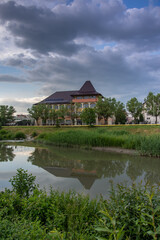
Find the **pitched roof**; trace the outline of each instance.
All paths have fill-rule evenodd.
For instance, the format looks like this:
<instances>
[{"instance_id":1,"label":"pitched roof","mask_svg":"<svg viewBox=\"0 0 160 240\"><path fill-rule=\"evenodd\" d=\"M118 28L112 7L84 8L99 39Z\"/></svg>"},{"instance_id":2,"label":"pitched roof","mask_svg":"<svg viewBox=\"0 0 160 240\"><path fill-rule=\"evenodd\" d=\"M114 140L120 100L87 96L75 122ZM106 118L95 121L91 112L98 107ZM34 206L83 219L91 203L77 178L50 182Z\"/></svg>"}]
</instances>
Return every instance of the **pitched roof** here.
<instances>
[{"instance_id":1,"label":"pitched roof","mask_svg":"<svg viewBox=\"0 0 160 240\"><path fill-rule=\"evenodd\" d=\"M90 95L101 95L101 94L97 92L90 81L86 81L80 89L81 90L70 91L66 91L56 92L40 102L37 104L66 104L71 102L73 98L73 96L77 96Z\"/></svg>"},{"instance_id":2,"label":"pitched roof","mask_svg":"<svg viewBox=\"0 0 160 240\"><path fill-rule=\"evenodd\" d=\"M62 104L69 103L71 102L73 97L72 96L72 95L77 93L77 91L64 91L60 92L56 92L48 97L39 103L41 103L41 104L45 103L52 104L50 103L55 104Z\"/></svg>"},{"instance_id":3,"label":"pitched roof","mask_svg":"<svg viewBox=\"0 0 160 240\"><path fill-rule=\"evenodd\" d=\"M86 81L80 89L80 90L73 94L73 96L82 95L102 95L96 91L91 82L92 81L87 80L89 81Z\"/></svg>"}]
</instances>

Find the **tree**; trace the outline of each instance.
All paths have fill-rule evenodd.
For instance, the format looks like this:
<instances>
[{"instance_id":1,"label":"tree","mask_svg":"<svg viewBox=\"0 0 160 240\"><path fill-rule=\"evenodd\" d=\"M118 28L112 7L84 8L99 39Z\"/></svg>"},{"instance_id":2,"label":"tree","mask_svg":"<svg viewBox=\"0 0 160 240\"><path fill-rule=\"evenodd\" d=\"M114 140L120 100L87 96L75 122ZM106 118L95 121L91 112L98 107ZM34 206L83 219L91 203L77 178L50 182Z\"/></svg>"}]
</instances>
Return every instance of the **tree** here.
<instances>
[{"instance_id":1,"label":"tree","mask_svg":"<svg viewBox=\"0 0 160 240\"><path fill-rule=\"evenodd\" d=\"M69 116L71 118L72 124L73 126L75 123L75 118L76 120L79 116L79 112L78 114L80 107L81 104L79 103L74 103L76 104L70 103L70 105L68 105L67 116Z\"/></svg>"},{"instance_id":2,"label":"tree","mask_svg":"<svg viewBox=\"0 0 160 240\"><path fill-rule=\"evenodd\" d=\"M91 108L85 108L82 112L80 116L83 122L84 121L87 125L91 125L90 126L94 124L95 122L96 117L95 110Z\"/></svg>"},{"instance_id":3,"label":"tree","mask_svg":"<svg viewBox=\"0 0 160 240\"><path fill-rule=\"evenodd\" d=\"M40 107L42 108L42 112L41 116L42 122L45 126L46 124L46 122L49 117L50 107L50 106L44 104Z\"/></svg>"},{"instance_id":4,"label":"tree","mask_svg":"<svg viewBox=\"0 0 160 240\"><path fill-rule=\"evenodd\" d=\"M64 124L65 117L67 114L67 108L66 107L62 105L61 107L60 105L60 108L57 112L58 117L62 119L62 120Z\"/></svg>"},{"instance_id":5,"label":"tree","mask_svg":"<svg viewBox=\"0 0 160 240\"><path fill-rule=\"evenodd\" d=\"M132 98L127 102L126 107L127 105L127 110L131 113L134 118L134 122L136 123L138 122L138 118L139 118L141 113L142 113L143 108L143 104L136 99L138 98Z\"/></svg>"},{"instance_id":6,"label":"tree","mask_svg":"<svg viewBox=\"0 0 160 240\"><path fill-rule=\"evenodd\" d=\"M0 121L1 125L5 125L10 122L12 122L14 118L13 115L16 111L14 107L12 106L4 105L0 105Z\"/></svg>"},{"instance_id":7,"label":"tree","mask_svg":"<svg viewBox=\"0 0 160 240\"><path fill-rule=\"evenodd\" d=\"M49 119L53 121L55 125L57 123L58 115L57 111L54 109L50 109L49 115Z\"/></svg>"},{"instance_id":8,"label":"tree","mask_svg":"<svg viewBox=\"0 0 160 240\"><path fill-rule=\"evenodd\" d=\"M27 111L29 112L30 116L36 120L38 126L38 121L40 117L41 119L43 110L43 105L41 104L36 104L38 105L33 105L32 108L28 108Z\"/></svg>"},{"instance_id":9,"label":"tree","mask_svg":"<svg viewBox=\"0 0 160 240\"><path fill-rule=\"evenodd\" d=\"M156 119L155 123L157 124L157 118L160 114L160 94L155 95L151 92L150 91L146 99L145 100L146 109L147 113L151 115L156 117Z\"/></svg>"},{"instance_id":10,"label":"tree","mask_svg":"<svg viewBox=\"0 0 160 240\"><path fill-rule=\"evenodd\" d=\"M103 99L100 97L97 102L96 105L96 113L97 113L99 118L100 118L104 117L105 121L108 121L108 118L112 116L114 114L115 108L116 99L114 98L105 98Z\"/></svg>"},{"instance_id":11,"label":"tree","mask_svg":"<svg viewBox=\"0 0 160 240\"><path fill-rule=\"evenodd\" d=\"M115 103L115 107L114 114L116 120L115 121L116 124L121 123L121 124L125 124L126 120L126 114L127 116L124 104L119 101Z\"/></svg>"}]
</instances>

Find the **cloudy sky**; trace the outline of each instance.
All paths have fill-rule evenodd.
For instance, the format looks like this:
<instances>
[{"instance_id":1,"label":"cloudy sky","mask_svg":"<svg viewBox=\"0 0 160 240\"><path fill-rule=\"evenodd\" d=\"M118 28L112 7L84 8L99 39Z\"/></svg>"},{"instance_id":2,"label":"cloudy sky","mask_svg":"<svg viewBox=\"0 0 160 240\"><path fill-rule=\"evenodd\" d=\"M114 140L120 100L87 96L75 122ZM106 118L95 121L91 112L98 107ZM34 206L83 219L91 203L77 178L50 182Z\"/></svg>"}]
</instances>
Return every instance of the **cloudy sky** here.
<instances>
[{"instance_id":1,"label":"cloudy sky","mask_svg":"<svg viewBox=\"0 0 160 240\"><path fill-rule=\"evenodd\" d=\"M160 0L48 0L0 0L0 104L6 104L14 106L18 113L27 113L27 108L56 91L71 90L78 90L86 80L91 80L97 91L101 92L106 97L113 97L125 103L132 97L137 97L139 101L143 101L149 91L156 93L160 92Z\"/></svg>"}]
</instances>

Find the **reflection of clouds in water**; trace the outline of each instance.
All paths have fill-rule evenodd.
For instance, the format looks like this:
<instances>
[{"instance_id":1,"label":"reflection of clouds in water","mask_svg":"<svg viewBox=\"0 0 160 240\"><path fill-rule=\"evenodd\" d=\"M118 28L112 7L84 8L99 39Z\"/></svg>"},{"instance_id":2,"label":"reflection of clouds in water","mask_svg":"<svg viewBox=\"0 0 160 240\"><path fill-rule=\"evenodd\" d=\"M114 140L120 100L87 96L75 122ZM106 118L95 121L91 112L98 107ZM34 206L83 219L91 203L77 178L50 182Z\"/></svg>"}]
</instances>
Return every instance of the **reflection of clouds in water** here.
<instances>
[{"instance_id":1,"label":"reflection of clouds in water","mask_svg":"<svg viewBox=\"0 0 160 240\"><path fill-rule=\"evenodd\" d=\"M30 147L18 146L14 146L14 152L16 155L17 156L27 156L27 157L33 153L35 149L34 147Z\"/></svg>"},{"instance_id":2,"label":"reflection of clouds in water","mask_svg":"<svg viewBox=\"0 0 160 240\"><path fill-rule=\"evenodd\" d=\"M158 167L160 163L158 159L152 159L152 165L150 158L145 158L134 156L106 153L103 152L89 151L65 148L46 148L48 149L18 146L12 146L12 149L15 155L13 161L8 161L8 155L6 155L6 162L0 162L0 190L6 187L10 187L9 179L17 174L17 168L22 168L35 176L36 176L36 183L39 184L40 188L45 188L48 192L50 189L50 185L54 190L65 191L73 190L83 194L89 194L91 198L102 195L107 198L111 189L111 185L110 181L112 181L114 186L118 184L125 184L129 187L133 182L138 183L142 180L144 182L150 180L154 185L160 178ZM3 149L5 153L7 149Z\"/></svg>"}]
</instances>

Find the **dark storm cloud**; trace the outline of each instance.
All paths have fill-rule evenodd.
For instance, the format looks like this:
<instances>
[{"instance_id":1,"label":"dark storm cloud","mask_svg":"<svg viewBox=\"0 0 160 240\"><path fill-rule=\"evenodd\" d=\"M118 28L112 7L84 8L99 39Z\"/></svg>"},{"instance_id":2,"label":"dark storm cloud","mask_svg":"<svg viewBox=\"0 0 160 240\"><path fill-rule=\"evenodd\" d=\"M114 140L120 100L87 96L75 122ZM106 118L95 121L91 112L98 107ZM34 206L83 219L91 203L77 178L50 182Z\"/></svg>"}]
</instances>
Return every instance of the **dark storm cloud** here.
<instances>
[{"instance_id":1,"label":"dark storm cloud","mask_svg":"<svg viewBox=\"0 0 160 240\"><path fill-rule=\"evenodd\" d=\"M30 57L30 58L25 56L24 54L13 54L13 56L11 57L9 57L5 59L2 62L1 60L2 64L9 66L23 68L28 67L26 68L30 67L34 66L34 65L36 62L36 60Z\"/></svg>"},{"instance_id":2,"label":"dark storm cloud","mask_svg":"<svg viewBox=\"0 0 160 240\"><path fill-rule=\"evenodd\" d=\"M84 44L78 44L74 41L79 38L83 38L85 44L85 38L109 41L122 42L138 46L139 50L147 51L149 48L154 49L159 48L160 34L160 8L156 7L152 8L138 9L129 9L128 11L121 1L116 0L100 1L75 0L72 4L68 5L63 4L55 6L52 10L47 8L39 8L35 6L26 6L18 5L13 1L0 4L0 17L1 21L5 22L8 30L14 35L17 45L26 48L36 50L39 52L44 53L53 52L68 55L74 54L85 47Z\"/></svg>"},{"instance_id":3,"label":"dark storm cloud","mask_svg":"<svg viewBox=\"0 0 160 240\"><path fill-rule=\"evenodd\" d=\"M26 80L22 78L16 77L11 75L7 75L6 73L6 75L0 74L0 82L4 82L17 83L22 83L26 82Z\"/></svg>"}]
</instances>

